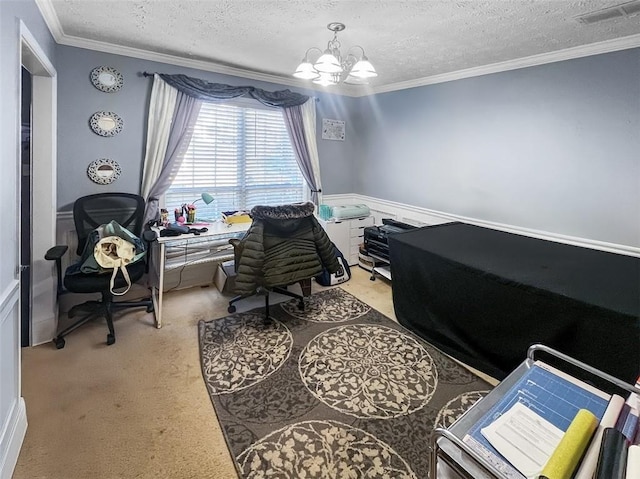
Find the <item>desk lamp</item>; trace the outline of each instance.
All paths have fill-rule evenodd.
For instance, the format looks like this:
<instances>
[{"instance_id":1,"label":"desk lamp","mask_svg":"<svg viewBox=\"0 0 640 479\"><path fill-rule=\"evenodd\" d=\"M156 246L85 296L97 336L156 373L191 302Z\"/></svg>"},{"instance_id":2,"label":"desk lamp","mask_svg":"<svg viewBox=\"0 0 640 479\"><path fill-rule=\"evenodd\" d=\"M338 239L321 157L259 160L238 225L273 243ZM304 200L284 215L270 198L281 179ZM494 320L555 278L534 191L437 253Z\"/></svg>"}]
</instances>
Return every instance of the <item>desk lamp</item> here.
<instances>
[{"instance_id":1,"label":"desk lamp","mask_svg":"<svg viewBox=\"0 0 640 479\"><path fill-rule=\"evenodd\" d=\"M201 193L201 197L196 199L195 201L190 204L194 206L197 201L201 200L206 204L208 205L213 202L214 199L212 195L206 192Z\"/></svg>"},{"instance_id":2,"label":"desk lamp","mask_svg":"<svg viewBox=\"0 0 640 479\"><path fill-rule=\"evenodd\" d=\"M187 222L188 223L194 223L195 221L196 210L195 203L201 199L207 205L213 202L214 199L212 195L206 192L202 193L200 198L198 198L189 204L183 204L181 208L176 208L175 212L176 222L181 223Z\"/></svg>"}]
</instances>

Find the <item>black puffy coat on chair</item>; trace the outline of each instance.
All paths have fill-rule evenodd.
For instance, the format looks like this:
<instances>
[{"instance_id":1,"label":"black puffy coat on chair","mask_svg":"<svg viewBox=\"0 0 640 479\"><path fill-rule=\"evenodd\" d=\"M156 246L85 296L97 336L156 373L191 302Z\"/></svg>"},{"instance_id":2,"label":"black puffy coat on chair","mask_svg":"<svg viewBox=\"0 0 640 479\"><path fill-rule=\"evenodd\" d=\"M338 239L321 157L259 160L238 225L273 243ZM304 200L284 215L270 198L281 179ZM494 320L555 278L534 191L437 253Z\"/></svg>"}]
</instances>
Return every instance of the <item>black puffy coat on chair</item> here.
<instances>
[{"instance_id":1,"label":"black puffy coat on chair","mask_svg":"<svg viewBox=\"0 0 640 479\"><path fill-rule=\"evenodd\" d=\"M240 296L231 300L229 311L236 310L232 305L238 300L256 293L267 294L269 289L283 292L282 287L315 277L325 269L334 274L339 268L332 242L313 214L315 206L311 203L276 206L255 206L251 211L252 223L242 240L233 241L235 252L235 264L237 275L235 279L235 290ZM289 293L283 293L296 297L302 297ZM267 317L268 315L268 295L267 297Z\"/></svg>"}]
</instances>

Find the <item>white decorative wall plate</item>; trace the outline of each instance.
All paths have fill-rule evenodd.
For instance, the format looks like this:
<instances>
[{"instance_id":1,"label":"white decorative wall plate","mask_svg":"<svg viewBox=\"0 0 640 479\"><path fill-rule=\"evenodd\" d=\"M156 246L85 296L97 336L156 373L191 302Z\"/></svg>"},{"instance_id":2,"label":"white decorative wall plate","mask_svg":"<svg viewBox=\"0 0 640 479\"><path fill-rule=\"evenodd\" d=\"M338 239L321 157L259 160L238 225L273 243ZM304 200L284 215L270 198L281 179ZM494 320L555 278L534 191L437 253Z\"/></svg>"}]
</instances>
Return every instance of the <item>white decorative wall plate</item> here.
<instances>
[{"instance_id":1,"label":"white decorative wall plate","mask_svg":"<svg viewBox=\"0 0 640 479\"><path fill-rule=\"evenodd\" d=\"M102 158L93 161L88 165L87 173L90 179L96 183L104 185L114 182L121 174L121 166L114 160L106 158Z\"/></svg>"},{"instance_id":2,"label":"white decorative wall plate","mask_svg":"<svg viewBox=\"0 0 640 479\"><path fill-rule=\"evenodd\" d=\"M104 66L100 66L95 68L91 71L90 78L93 85L99 90L108 93L112 93L121 89L123 85L123 75L114 68Z\"/></svg>"},{"instance_id":3,"label":"white decorative wall plate","mask_svg":"<svg viewBox=\"0 0 640 479\"><path fill-rule=\"evenodd\" d=\"M330 140L345 141L345 122L340 120L324 119L322 121L322 138Z\"/></svg>"},{"instance_id":4,"label":"white decorative wall plate","mask_svg":"<svg viewBox=\"0 0 640 479\"><path fill-rule=\"evenodd\" d=\"M90 120L90 126L93 131L100 136L111 137L119 133L123 127L123 121L116 113L101 111L93 114Z\"/></svg>"}]
</instances>

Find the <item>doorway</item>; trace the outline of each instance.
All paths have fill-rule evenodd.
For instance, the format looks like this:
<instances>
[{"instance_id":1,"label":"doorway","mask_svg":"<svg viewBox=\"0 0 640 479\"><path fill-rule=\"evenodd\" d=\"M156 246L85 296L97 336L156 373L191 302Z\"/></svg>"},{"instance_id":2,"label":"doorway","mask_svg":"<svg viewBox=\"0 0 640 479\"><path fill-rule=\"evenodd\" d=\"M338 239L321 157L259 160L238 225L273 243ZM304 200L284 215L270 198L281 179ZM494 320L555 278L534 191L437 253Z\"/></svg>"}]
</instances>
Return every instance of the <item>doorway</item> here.
<instances>
[{"instance_id":1,"label":"doorway","mask_svg":"<svg viewBox=\"0 0 640 479\"><path fill-rule=\"evenodd\" d=\"M15 73L22 76L20 98L21 106L19 127L26 123L29 127L20 140L22 148L17 182L20 186L20 239L16 256L20 261L19 265L20 299L21 345L35 345L50 341L55 335L57 320L56 276L53 263L44 259L47 250L56 244L56 120L57 113L56 86L57 77L55 68L24 23L20 22L21 47L20 52L20 70Z\"/></svg>"},{"instance_id":2,"label":"doorway","mask_svg":"<svg viewBox=\"0 0 640 479\"><path fill-rule=\"evenodd\" d=\"M31 330L31 312L32 308L31 299L31 266L32 255L31 232L31 219L32 215L31 206L31 177L32 163L31 152L32 120L31 116L32 106L32 80L30 72L22 65L21 70L21 114L20 187L20 294L21 347L30 346Z\"/></svg>"}]
</instances>

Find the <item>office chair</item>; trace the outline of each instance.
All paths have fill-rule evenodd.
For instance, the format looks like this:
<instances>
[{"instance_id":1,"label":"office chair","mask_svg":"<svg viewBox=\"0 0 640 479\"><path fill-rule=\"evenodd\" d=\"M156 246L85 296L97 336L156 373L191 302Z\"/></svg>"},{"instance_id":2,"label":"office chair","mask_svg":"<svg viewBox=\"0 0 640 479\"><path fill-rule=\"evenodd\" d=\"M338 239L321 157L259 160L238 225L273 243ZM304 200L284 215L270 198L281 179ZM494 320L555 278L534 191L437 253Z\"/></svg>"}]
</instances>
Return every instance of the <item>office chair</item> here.
<instances>
[{"instance_id":1,"label":"office chair","mask_svg":"<svg viewBox=\"0 0 640 479\"><path fill-rule=\"evenodd\" d=\"M115 333L113 323L113 312L121 309L145 306L148 313L154 310L151 298L134 301L115 301L110 285L111 273L84 273L79 271L77 264L71 266L65 271L63 288L61 269L61 259L69 247L65 245L57 245L48 250L45 256L46 260L55 260L56 264L58 286L57 291L59 296L70 292L77 293L101 293L101 299L97 301L89 301L72 307L67 315L72 318L82 311L86 314L56 335L53 341L58 350L65 346L65 336L92 319L103 317L107 320L108 332L106 345L115 344ZM140 238L143 227L143 218L145 207L144 199L140 195L125 193L103 193L82 197L76 200L73 207L73 218L78 241L76 253L81 256L91 233L94 229L113 220ZM144 259L128 265L127 270L132 284L140 280L148 269L148 253ZM127 284L120 271L115 279L114 289L126 288ZM149 242L155 239L155 233L147 231L143 237L149 252Z\"/></svg>"},{"instance_id":2,"label":"office chair","mask_svg":"<svg viewBox=\"0 0 640 479\"><path fill-rule=\"evenodd\" d=\"M339 264L336 258L333 245L326 233L314 216L314 205L309 203L276 206L255 206L251 211L252 223L242 240L233 239L229 241L234 247L234 253L236 274L234 290L240 294L229 301L228 313L234 313L236 309L235 303L243 299L257 294L265 296L265 323L269 322L269 292L277 292L298 299L298 308L304 310L304 297L311 294L311 279L321 273L325 268L334 274L338 269ZM302 289L302 295L287 290L287 286L300 282Z\"/></svg>"}]
</instances>

